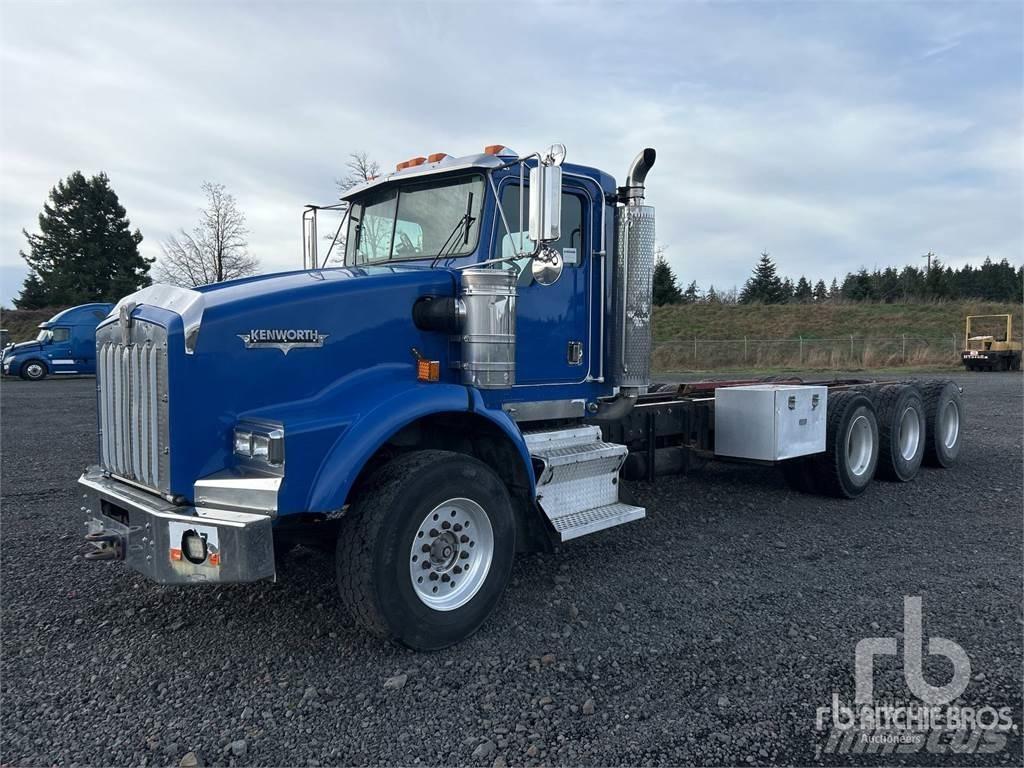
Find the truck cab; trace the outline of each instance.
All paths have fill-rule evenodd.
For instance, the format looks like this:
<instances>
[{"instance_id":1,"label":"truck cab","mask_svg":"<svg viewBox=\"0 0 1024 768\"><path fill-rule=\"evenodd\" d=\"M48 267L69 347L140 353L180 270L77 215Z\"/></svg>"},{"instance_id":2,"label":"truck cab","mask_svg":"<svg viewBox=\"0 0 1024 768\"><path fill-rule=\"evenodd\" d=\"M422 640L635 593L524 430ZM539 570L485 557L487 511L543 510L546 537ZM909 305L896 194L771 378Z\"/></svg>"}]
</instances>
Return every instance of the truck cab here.
<instances>
[{"instance_id":1,"label":"truck cab","mask_svg":"<svg viewBox=\"0 0 1024 768\"><path fill-rule=\"evenodd\" d=\"M15 375L30 381L39 381L49 375L96 374L95 328L113 309L113 304L94 303L73 307L60 312L38 326L40 330L35 340L11 345L3 350L2 365L4 375Z\"/></svg>"}]
</instances>

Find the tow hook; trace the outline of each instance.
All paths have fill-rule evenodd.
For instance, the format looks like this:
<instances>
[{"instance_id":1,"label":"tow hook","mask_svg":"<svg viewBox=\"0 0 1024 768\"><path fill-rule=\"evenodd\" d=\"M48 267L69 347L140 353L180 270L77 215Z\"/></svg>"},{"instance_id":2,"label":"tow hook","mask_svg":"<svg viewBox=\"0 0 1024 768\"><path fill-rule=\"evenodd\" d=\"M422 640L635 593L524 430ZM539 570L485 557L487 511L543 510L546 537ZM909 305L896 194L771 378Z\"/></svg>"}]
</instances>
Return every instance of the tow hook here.
<instances>
[{"instance_id":1,"label":"tow hook","mask_svg":"<svg viewBox=\"0 0 1024 768\"><path fill-rule=\"evenodd\" d=\"M93 544L95 548L91 551L84 554L84 559L92 561L117 560L124 560L124 553L123 538L120 534L106 530L93 533L88 533L85 538L87 542Z\"/></svg>"}]
</instances>

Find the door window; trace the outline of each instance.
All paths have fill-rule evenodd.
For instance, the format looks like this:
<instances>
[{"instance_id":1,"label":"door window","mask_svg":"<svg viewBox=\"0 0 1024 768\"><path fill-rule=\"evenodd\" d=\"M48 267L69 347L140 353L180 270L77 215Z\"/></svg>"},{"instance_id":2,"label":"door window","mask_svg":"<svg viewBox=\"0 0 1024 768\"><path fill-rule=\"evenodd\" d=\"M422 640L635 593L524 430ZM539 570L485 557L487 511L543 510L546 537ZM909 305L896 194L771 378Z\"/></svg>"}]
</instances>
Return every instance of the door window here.
<instances>
[{"instance_id":1,"label":"door window","mask_svg":"<svg viewBox=\"0 0 1024 768\"><path fill-rule=\"evenodd\" d=\"M548 245L560 253L566 268L578 267L582 261L583 247L583 201L581 197L571 192L562 192L562 201L560 239ZM518 184L508 184L502 192L502 209L511 232L503 235L499 253L502 258L509 258L522 251L533 251L534 245L526 231L520 233L520 197ZM520 271L521 279L520 284L532 282L532 277L522 278L524 274L529 275L528 265L530 259L524 258L514 262ZM525 217L521 226L526 227L528 223ZM503 224L500 231L504 231Z\"/></svg>"},{"instance_id":2,"label":"door window","mask_svg":"<svg viewBox=\"0 0 1024 768\"><path fill-rule=\"evenodd\" d=\"M60 327L52 329L52 342L55 343L65 342L69 340L70 336L70 329Z\"/></svg>"}]
</instances>

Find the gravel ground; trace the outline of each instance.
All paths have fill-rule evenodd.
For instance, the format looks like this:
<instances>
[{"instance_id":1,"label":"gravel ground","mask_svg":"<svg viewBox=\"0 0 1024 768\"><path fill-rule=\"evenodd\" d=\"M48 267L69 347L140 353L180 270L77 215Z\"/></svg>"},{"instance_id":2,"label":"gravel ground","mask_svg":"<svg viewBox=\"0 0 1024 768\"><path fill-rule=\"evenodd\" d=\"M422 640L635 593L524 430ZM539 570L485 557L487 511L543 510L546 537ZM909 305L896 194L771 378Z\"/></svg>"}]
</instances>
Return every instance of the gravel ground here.
<instances>
[{"instance_id":1,"label":"gravel ground","mask_svg":"<svg viewBox=\"0 0 1024 768\"><path fill-rule=\"evenodd\" d=\"M1020 723L1022 676L1022 379L1014 374L955 375L965 387L969 436L957 469L924 471L911 485L875 483L863 499L845 502L793 494L773 469L712 464L698 474L631 489L648 508L648 519L582 539L557 553L520 558L507 595L491 620L471 639L447 651L420 655L368 638L352 627L338 606L329 559L300 548L284 564L279 582L192 590L153 586L118 564L84 562L75 479L94 456L94 382L90 379L2 383L2 689L0 763L9 765L182 763L254 765L412 764L521 765L912 763L924 764L1021 764L1020 732L1010 734L1004 750L988 755L816 756L815 710L835 693L852 700L854 645L862 638L901 631L903 595L923 596L925 636L953 638L970 654L973 678L961 700L967 706L1010 706ZM907 696L898 660L876 663L876 695ZM925 665L933 685L947 681L950 667Z\"/></svg>"}]
</instances>

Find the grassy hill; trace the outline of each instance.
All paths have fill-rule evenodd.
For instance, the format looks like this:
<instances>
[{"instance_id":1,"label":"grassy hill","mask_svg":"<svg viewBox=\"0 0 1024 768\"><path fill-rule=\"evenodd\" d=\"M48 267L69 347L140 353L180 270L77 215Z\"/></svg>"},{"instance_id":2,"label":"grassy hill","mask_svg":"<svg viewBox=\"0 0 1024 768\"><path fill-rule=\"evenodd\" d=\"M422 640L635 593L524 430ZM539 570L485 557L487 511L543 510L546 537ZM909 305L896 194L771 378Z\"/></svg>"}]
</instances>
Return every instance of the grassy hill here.
<instances>
[{"instance_id":1,"label":"grassy hill","mask_svg":"<svg viewBox=\"0 0 1024 768\"><path fill-rule=\"evenodd\" d=\"M676 305L655 308L653 321L654 341L697 338L716 339L795 339L802 336L806 339L855 337L878 338L902 335L937 338L963 334L965 317L969 315L1014 313L1014 335L1020 340L1022 328L1020 305L979 302L938 302L923 304L752 305Z\"/></svg>"},{"instance_id":2,"label":"grassy hill","mask_svg":"<svg viewBox=\"0 0 1024 768\"><path fill-rule=\"evenodd\" d=\"M653 368L658 371L722 370L731 368L798 369L821 369L830 370L890 367L959 366L959 350L963 347L964 318L969 314L1014 314L1014 337L1020 341L1023 328L1021 305L972 301L917 304L743 305L675 305L655 308L653 322L655 346Z\"/></svg>"},{"instance_id":3,"label":"grassy hill","mask_svg":"<svg viewBox=\"0 0 1024 768\"><path fill-rule=\"evenodd\" d=\"M10 342L19 342L34 339L38 333L38 324L49 319L64 307L33 310L26 310L4 309L0 310L0 327L10 331Z\"/></svg>"}]
</instances>

